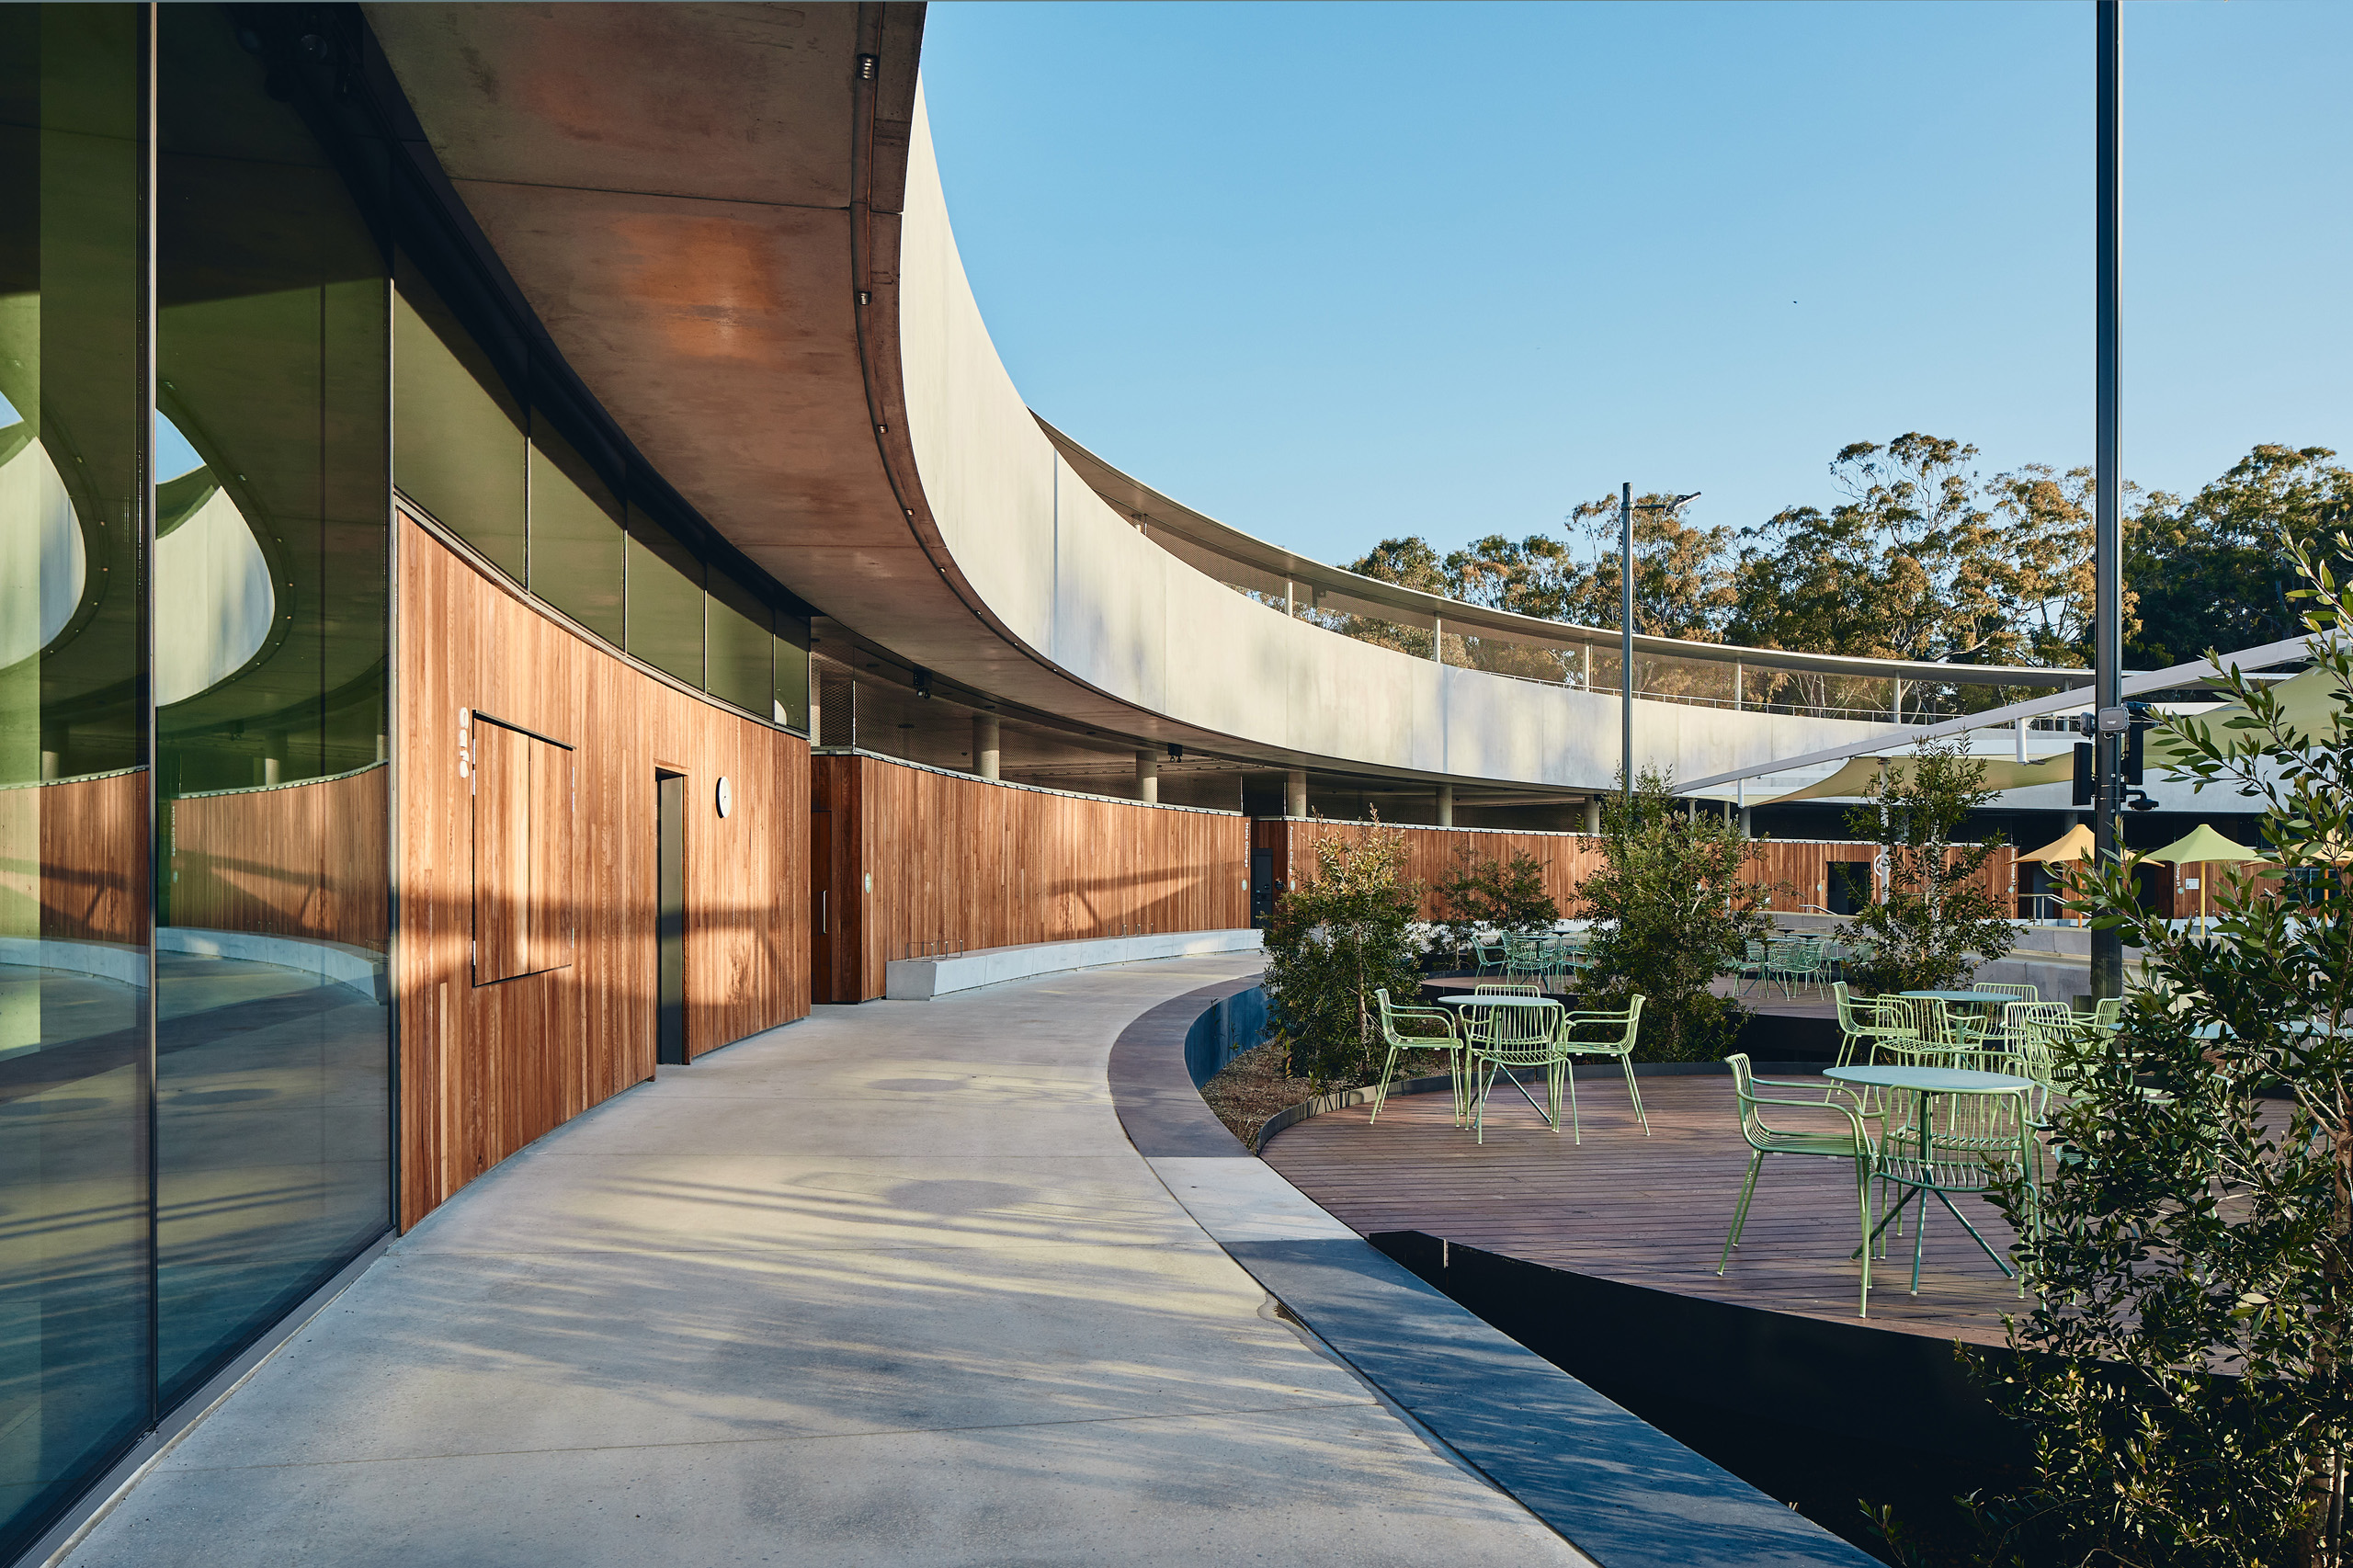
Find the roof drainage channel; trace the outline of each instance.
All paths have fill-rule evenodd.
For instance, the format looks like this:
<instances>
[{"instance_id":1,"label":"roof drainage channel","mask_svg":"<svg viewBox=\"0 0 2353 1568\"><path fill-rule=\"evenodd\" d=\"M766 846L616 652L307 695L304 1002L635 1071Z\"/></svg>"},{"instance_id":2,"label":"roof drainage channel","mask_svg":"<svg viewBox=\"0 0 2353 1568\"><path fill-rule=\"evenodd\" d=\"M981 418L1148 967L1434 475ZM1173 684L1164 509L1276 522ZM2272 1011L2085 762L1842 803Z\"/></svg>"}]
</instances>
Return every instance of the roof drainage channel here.
<instances>
[{"instance_id":1,"label":"roof drainage channel","mask_svg":"<svg viewBox=\"0 0 2353 1568\"><path fill-rule=\"evenodd\" d=\"M1154 1007L1131 1022L1114 1043L1108 1073L1117 1111L1131 1140L1189 1214L1277 1300L1392 1402L1603 1568L1870 1568L1876 1560L1791 1511L1503 1335L1392 1261L1245 1150L1201 1100L1197 1088L1244 997L1256 983L1248 976L1202 988Z\"/></svg>"}]
</instances>

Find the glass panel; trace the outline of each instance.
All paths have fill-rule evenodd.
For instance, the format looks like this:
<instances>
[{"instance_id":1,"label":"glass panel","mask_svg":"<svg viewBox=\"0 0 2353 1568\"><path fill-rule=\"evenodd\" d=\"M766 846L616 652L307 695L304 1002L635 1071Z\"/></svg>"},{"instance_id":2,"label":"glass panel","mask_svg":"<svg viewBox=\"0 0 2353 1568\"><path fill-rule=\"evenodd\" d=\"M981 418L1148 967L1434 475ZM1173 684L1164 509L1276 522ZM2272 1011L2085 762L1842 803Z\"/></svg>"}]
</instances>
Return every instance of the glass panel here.
<instances>
[{"instance_id":1,"label":"glass panel","mask_svg":"<svg viewBox=\"0 0 2353 1568\"><path fill-rule=\"evenodd\" d=\"M177 6L159 12L158 520L155 687L161 782L156 1140L159 1379L170 1403L326 1278L390 1223L387 950L386 579L388 277L370 231L294 112L266 94L261 63L240 49L222 9Z\"/></svg>"},{"instance_id":2,"label":"glass panel","mask_svg":"<svg viewBox=\"0 0 2353 1568\"><path fill-rule=\"evenodd\" d=\"M627 600L627 649L631 653L699 688L704 682L704 567L690 550L632 504L629 509Z\"/></svg>"},{"instance_id":3,"label":"glass panel","mask_svg":"<svg viewBox=\"0 0 2353 1568\"><path fill-rule=\"evenodd\" d=\"M127 6L0 6L0 1560L8 1559L150 1419L147 1220L148 788L141 690L141 403L137 9Z\"/></svg>"},{"instance_id":4,"label":"glass panel","mask_svg":"<svg viewBox=\"0 0 2353 1568\"><path fill-rule=\"evenodd\" d=\"M394 310L396 483L426 510L517 581L526 576L526 448L523 405L430 286L404 267L400 278Z\"/></svg>"},{"instance_id":5,"label":"glass panel","mask_svg":"<svg viewBox=\"0 0 2353 1568\"><path fill-rule=\"evenodd\" d=\"M623 642L624 511L613 489L536 410L533 414L529 491L530 516L529 590L617 646Z\"/></svg>"},{"instance_id":6,"label":"glass panel","mask_svg":"<svg viewBox=\"0 0 2353 1568\"><path fill-rule=\"evenodd\" d=\"M776 632L773 650L773 722L806 732L810 723L810 626L808 620L781 610L775 613Z\"/></svg>"},{"instance_id":7,"label":"glass panel","mask_svg":"<svg viewBox=\"0 0 2353 1568\"><path fill-rule=\"evenodd\" d=\"M767 604L720 570L709 572L707 691L762 717L768 717L773 702L774 686L771 614Z\"/></svg>"}]
</instances>

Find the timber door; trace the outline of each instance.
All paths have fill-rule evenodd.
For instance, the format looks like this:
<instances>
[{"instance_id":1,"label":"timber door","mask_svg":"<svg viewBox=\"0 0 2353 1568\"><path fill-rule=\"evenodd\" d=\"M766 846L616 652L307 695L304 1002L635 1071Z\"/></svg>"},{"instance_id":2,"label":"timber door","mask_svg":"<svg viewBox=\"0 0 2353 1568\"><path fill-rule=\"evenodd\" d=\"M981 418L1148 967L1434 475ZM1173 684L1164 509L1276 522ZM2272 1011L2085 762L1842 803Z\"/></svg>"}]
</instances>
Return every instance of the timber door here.
<instances>
[{"instance_id":1,"label":"timber door","mask_svg":"<svg viewBox=\"0 0 2353 1568\"><path fill-rule=\"evenodd\" d=\"M684 952L685 899L684 836L685 776L657 769L656 1031L657 1064L687 1063L684 1008Z\"/></svg>"},{"instance_id":2,"label":"timber door","mask_svg":"<svg viewBox=\"0 0 2353 1568\"><path fill-rule=\"evenodd\" d=\"M835 981L837 912L834 892L834 864L831 811L813 811L811 815L809 868L812 894L811 923L812 940L811 969L813 1003L832 1004L839 1000Z\"/></svg>"}]
</instances>

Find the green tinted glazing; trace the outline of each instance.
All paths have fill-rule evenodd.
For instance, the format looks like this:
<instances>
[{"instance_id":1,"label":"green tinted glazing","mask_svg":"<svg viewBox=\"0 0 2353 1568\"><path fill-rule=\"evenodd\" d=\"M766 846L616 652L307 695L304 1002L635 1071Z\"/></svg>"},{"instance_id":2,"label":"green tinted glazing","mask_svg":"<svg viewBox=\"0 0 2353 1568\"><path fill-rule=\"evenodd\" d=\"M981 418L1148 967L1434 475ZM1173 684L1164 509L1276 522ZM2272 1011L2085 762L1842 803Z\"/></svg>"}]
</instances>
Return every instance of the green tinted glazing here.
<instances>
[{"instance_id":1,"label":"green tinted glazing","mask_svg":"<svg viewBox=\"0 0 2353 1568\"><path fill-rule=\"evenodd\" d=\"M151 1419L146 1126L149 773L142 703L143 546L140 7L91 5L0 6L0 1561L8 1560Z\"/></svg>"},{"instance_id":2,"label":"green tinted glazing","mask_svg":"<svg viewBox=\"0 0 2353 1568\"><path fill-rule=\"evenodd\" d=\"M773 697L771 612L766 603L720 570L709 572L707 691L764 718L769 718Z\"/></svg>"},{"instance_id":3,"label":"green tinted glazing","mask_svg":"<svg viewBox=\"0 0 2353 1568\"><path fill-rule=\"evenodd\" d=\"M372 233L297 112L265 91L263 64L238 46L229 15L215 6L172 6L158 11L157 445L159 493L154 693L159 749L158 1033L154 1142L159 1385L170 1404L324 1279L390 1223L388 1032L381 965L388 944L387 574L389 278Z\"/></svg>"},{"instance_id":4,"label":"green tinted glazing","mask_svg":"<svg viewBox=\"0 0 2353 1568\"><path fill-rule=\"evenodd\" d=\"M631 654L699 688L704 685L705 574L703 563L688 546L631 504L629 512L627 596L627 649Z\"/></svg>"},{"instance_id":5,"label":"green tinted glazing","mask_svg":"<svg viewBox=\"0 0 2353 1568\"><path fill-rule=\"evenodd\" d=\"M430 514L520 583L526 576L526 443L524 407L427 283L403 270L394 306L394 472L397 484Z\"/></svg>"},{"instance_id":6,"label":"green tinted glazing","mask_svg":"<svg viewBox=\"0 0 2353 1568\"><path fill-rule=\"evenodd\" d=\"M775 616L776 630L773 651L773 722L806 732L809 725L809 659L810 626L806 619L779 609Z\"/></svg>"},{"instance_id":7,"label":"green tinted glazing","mask_svg":"<svg viewBox=\"0 0 2353 1568\"><path fill-rule=\"evenodd\" d=\"M529 464L529 591L618 646L624 638L625 513L614 489L534 410Z\"/></svg>"}]
</instances>

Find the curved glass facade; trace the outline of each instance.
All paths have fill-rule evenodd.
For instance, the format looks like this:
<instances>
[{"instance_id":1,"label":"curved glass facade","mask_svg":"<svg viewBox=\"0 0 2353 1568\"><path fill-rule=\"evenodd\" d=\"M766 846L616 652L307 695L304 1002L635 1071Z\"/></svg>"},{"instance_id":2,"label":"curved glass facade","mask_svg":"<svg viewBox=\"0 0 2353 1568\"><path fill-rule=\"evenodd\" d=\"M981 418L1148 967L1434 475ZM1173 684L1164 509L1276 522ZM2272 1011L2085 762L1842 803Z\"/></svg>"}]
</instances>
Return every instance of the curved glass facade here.
<instances>
[{"instance_id":1,"label":"curved glass facade","mask_svg":"<svg viewBox=\"0 0 2353 1568\"><path fill-rule=\"evenodd\" d=\"M411 230L449 261L448 237L354 86L365 33L355 11L100 5L0 6L0 1561L11 1560L158 1420L393 1223L390 532L395 487L507 575L587 631L696 688L776 722L806 728L808 617L771 584L741 582L672 494L605 440L557 367L533 364L525 323L463 321L398 249Z\"/></svg>"}]
</instances>

